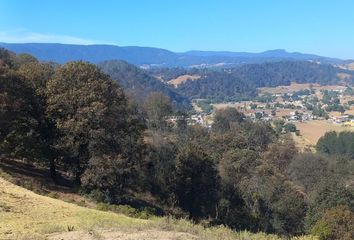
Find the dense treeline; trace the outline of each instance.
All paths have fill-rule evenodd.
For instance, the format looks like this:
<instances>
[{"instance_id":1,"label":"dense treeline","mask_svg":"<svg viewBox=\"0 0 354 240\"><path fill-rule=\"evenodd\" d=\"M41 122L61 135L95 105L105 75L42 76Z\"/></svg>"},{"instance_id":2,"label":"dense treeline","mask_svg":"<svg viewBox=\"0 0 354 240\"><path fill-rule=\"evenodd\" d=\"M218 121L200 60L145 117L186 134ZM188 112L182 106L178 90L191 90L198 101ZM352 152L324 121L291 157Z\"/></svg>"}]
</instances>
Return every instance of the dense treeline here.
<instances>
[{"instance_id":1,"label":"dense treeline","mask_svg":"<svg viewBox=\"0 0 354 240\"><path fill-rule=\"evenodd\" d=\"M343 80L338 75L338 73L345 73L352 74L352 72L334 67L335 66L324 64L318 64L313 62L291 61L285 61L281 62L273 62L257 64L248 64L237 67L216 70L208 69L192 69L182 72L180 68L168 69L151 70L151 73L160 76L164 79L172 76L176 77L171 73L196 74L203 77L197 81L188 81L180 85L177 90L180 94L192 99L195 98L206 98L217 101L230 101L241 100L247 98L254 98L257 92L255 88L264 87L273 87L283 85L290 85L291 82L302 83L316 83L324 85L333 84L337 84ZM353 75L344 81L353 82Z\"/></svg>"},{"instance_id":2,"label":"dense treeline","mask_svg":"<svg viewBox=\"0 0 354 240\"><path fill-rule=\"evenodd\" d=\"M326 154L337 155L344 155L349 157L350 158L354 159L354 133L352 132L344 132L346 131L338 133L336 132L327 132L324 136L320 138L316 146L318 151Z\"/></svg>"},{"instance_id":3,"label":"dense treeline","mask_svg":"<svg viewBox=\"0 0 354 240\"><path fill-rule=\"evenodd\" d=\"M197 222L202 221L211 225L223 224L237 230L246 229L253 231L262 231L287 236L311 233L319 236L323 239L353 239L354 220L353 157L345 151L339 156L337 151L324 151L324 155L298 152L291 137L277 133L269 123L259 121L253 122L234 109L229 108L215 112L214 124L211 129L187 125L186 113L174 112L170 98L161 93L150 93L143 108L136 106L125 94L119 85L94 65L83 62L72 62L59 66L39 62L28 55L15 55L1 49L0 77L0 152L8 156L22 158L47 166L51 171L53 179L57 179L59 173L68 175L75 181L83 194L87 194L95 200L112 204L129 204L139 207L149 206L150 211L189 218ZM340 147L341 143L348 147L347 138L351 141L353 137L343 137L336 145L338 149L350 149ZM165 120L173 113L178 116L175 125ZM318 149L326 149L324 144L320 140Z\"/></svg>"}]
</instances>

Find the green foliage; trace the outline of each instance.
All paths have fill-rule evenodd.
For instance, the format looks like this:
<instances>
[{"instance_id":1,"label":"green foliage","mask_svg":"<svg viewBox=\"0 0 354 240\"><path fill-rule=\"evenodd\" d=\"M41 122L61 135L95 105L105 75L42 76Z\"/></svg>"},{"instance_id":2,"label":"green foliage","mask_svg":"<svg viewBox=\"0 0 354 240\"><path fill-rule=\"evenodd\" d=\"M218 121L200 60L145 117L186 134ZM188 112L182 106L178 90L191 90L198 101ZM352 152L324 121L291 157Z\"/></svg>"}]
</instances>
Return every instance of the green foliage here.
<instances>
[{"instance_id":1,"label":"green foliage","mask_svg":"<svg viewBox=\"0 0 354 240\"><path fill-rule=\"evenodd\" d=\"M201 108L203 111L203 112L208 114L212 112L213 108L211 104L211 101L209 100L198 100L197 102L197 106Z\"/></svg>"},{"instance_id":2,"label":"green foliage","mask_svg":"<svg viewBox=\"0 0 354 240\"><path fill-rule=\"evenodd\" d=\"M1 106L0 111L0 148L3 152L12 156L36 159L42 157L42 152L41 145L44 144L41 137L41 129L44 118L44 113L40 101L33 88L16 73L10 70L1 73L1 68L0 70L0 102Z\"/></svg>"},{"instance_id":3,"label":"green foliage","mask_svg":"<svg viewBox=\"0 0 354 240\"><path fill-rule=\"evenodd\" d=\"M128 205L116 205L104 203L98 203L96 208L99 210L104 211L109 211L117 213L136 218L144 219L148 219L154 216L156 216L156 212L153 208L146 207L142 209L137 209L132 207Z\"/></svg>"},{"instance_id":4,"label":"green foliage","mask_svg":"<svg viewBox=\"0 0 354 240\"><path fill-rule=\"evenodd\" d=\"M320 220L318 220L311 230L311 234L318 236L322 240L350 240L354 238L354 211L345 205L341 205L336 207L326 210L323 214Z\"/></svg>"},{"instance_id":5,"label":"green foliage","mask_svg":"<svg viewBox=\"0 0 354 240\"><path fill-rule=\"evenodd\" d=\"M315 116L323 118L328 119L329 117L326 111L318 106L315 106L312 111L312 114Z\"/></svg>"},{"instance_id":6,"label":"green foliage","mask_svg":"<svg viewBox=\"0 0 354 240\"><path fill-rule=\"evenodd\" d=\"M19 74L33 87L38 95L42 97L45 97L46 85L50 78L52 78L53 74L54 74L54 70L53 66L47 63L40 63L35 61L32 61L22 64L18 70Z\"/></svg>"},{"instance_id":7,"label":"green foliage","mask_svg":"<svg viewBox=\"0 0 354 240\"><path fill-rule=\"evenodd\" d=\"M320 155L309 153L303 153L298 155L293 159L291 159L288 169L288 174L292 180L298 184L303 187L309 192L316 188L318 183L323 179L329 177L330 170L329 167L330 161L325 157Z\"/></svg>"},{"instance_id":8,"label":"green foliage","mask_svg":"<svg viewBox=\"0 0 354 240\"><path fill-rule=\"evenodd\" d=\"M65 175L75 177L82 192L98 202L98 209L146 219L158 213L172 214L178 217L187 217L207 224L226 225L233 229L259 231L278 234L284 237L303 234L305 229L325 237L344 236L345 229L351 229L351 215L354 208L352 183L354 138L352 133L328 133L320 139L316 147L325 156L310 153L299 154L294 143L285 132L297 131L295 125L281 121L274 121L275 131L270 124L259 120L252 121L232 107L216 111L212 129L186 125L187 113L180 111L174 113L178 118L177 129L171 130L166 124L179 95L165 86L158 92L162 83L156 84L153 79L141 70L124 63L109 62L100 66L129 89L135 86L147 95L142 96L146 101L144 112L135 100L127 98L122 89L96 66L85 62L71 62L56 68L52 65L39 62L29 55L18 56L8 51L0 50L0 148L5 154L35 160L42 160L54 170L58 164ZM331 83L336 70L328 66L309 63L268 63L260 65L247 65L225 71L214 71L198 69L178 71L198 74L203 77L197 81L187 81L178 90L189 96L211 94L212 99L238 98L253 96L256 87L287 84L291 81ZM339 104L337 93L326 91L323 98L332 105ZM320 105L313 103L313 111L324 116ZM294 99L307 95L307 91L295 93ZM27 188L36 189L31 181L25 181ZM261 100L266 102L273 98L267 94ZM305 68L306 79L302 79L301 68ZM209 108L211 100L200 102ZM137 208L115 203L131 204ZM319 69L329 75L324 77ZM58 197L53 193L47 194L52 197ZM172 77L173 71L165 74ZM145 130L145 121L150 128Z\"/></svg>"},{"instance_id":9,"label":"green foliage","mask_svg":"<svg viewBox=\"0 0 354 240\"><path fill-rule=\"evenodd\" d=\"M255 174L249 179L242 184L242 193L245 203L251 210L255 223L254 229L286 235L290 235L302 233L303 231L304 218L306 213L306 205L303 197L291 183L287 182L282 176L277 174L269 165L262 165L257 168L257 174Z\"/></svg>"},{"instance_id":10,"label":"green foliage","mask_svg":"<svg viewBox=\"0 0 354 240\"><path fill-rule=\"evenodd\" d=\"M328 105L326 108L327 113L328 112L331 111L335 111L343 113L345 112L345 110L344 106L341 105L337 103L333 103L335 104Z\"/></svg>"},{"instance_id":11,"label":"green foliage","mask_svg":"<svg viewBox=\"0 0 354 240\"><path fill-rule=\"evenodd\" d=\"M89 159L88 165L84 173L81 178L82 183L85 188L101 192L102 196L97 195L96 196L97 192L95 192L96 197L106 202L118 202L122 199L119 199L129 183L136 173L134 171L132 166L134 164L121 156L112 156L104 155L102 156L96 156Z\"/></svg>"},{"instance_id":12,"label":"green foliage","mask_svg":"<svg viewBox=\"0 0 354 240\"><path fill-rule=\"evenodd\" d=\"M217 221L224 223L234 228L239 229L248 228L252 229L252 224L254 224L251 214L245 205L243 197L240 193L242 189L241 184L244 180L251 177L254 172L254 170L259 163L259 156L256 151L245 149L231 149L223 154L218 167L221 184L221 197L218 204Z\"/></svg>"},{"instance_id":13,"label":"green foliage","mask_svg":"<svg viewBox=\"0 0 354 240\"><path fill-rule=\"evenodd\" d=\"M261 121L256 121L258 122L253 123L249 121L246 121L243 126L246 136L248 144L252 149L264 150L274 139L275 135L275 133L273 129L269 123Z\"/></svg>"},{"instance_id":14,"label":"green foliage","mask_svg":"<svg viewBox=\"0 0 354 240\"><path fill-rule=\"evenodd\" d=\"M344 131L339 133L333 132L327 132L324 136L319 139L316 145L316 147L317 151L328 154L333 155L345 155L353 159L354 159L354 133L352 132Z\"/></svg>"},{"instance_id":15,"label":"green foliage","mask_svg":"<svg viewBox=\"0 0 354 240\"><path fill-rule=\"evenodd\" d=\"M48 197L57 199L59 197L58 193L54 192L49 192L47 195Z\"/></svg>"},{"instance_id":16,"label":"green foliage","mask_svg":"<svg viewBox=\"0 0 354 240\"><path fill-rule=\"evenodd\" d=\"M273 143L269 144L267 151L264 154L263 158L269 163L276 169L280 172L285 174L288 169L292 159L298 154L298 151L292 138L288 135L282 135L278 140Z\"/></svg>"},{"instance_id":17,"label":"green foliage","mask_svg":"<svg viewBox=\"0 0 354 240\"><path fill-rule=\"evenodd\" d=\"M98 64L99 68L105 73L109 75L113 79L124 89L127 95L132 97L142 104L147 98L151 94L155 92L159 92L165 95L170 98L172 103L179 109L191 109L191 105L189 100L185 97L175 92L175 90L163 83L158 79L148 74L143 70L133 65L123 61L113 60L111 61L106 61Z\"/></svg>"},{"instance_id":18,"label":"green foliage","mask_svg":"<svg viewBox=\"0 0 354 240\"><path fill-rule=\"evenodd\" d=\"M14 68L15 63L16 61L16 54L7 50L8 49L0 48L0 68Z\"/></svg>"},{"instance_id":19,"label":"green foliage","mask_svg":"<svg viewBox=\"0 0 354 240\"><path fill-rule=\"evenodd\" d=\"M269 93L265 93L264 95L258 96L255 98L255 101L259 102L268 103L273 101L277 98L275 96ZM252 109L252 106L251 107Z\"/></svg>"},{"instance_id":20,"label":"green foliage","mask_svg":"<svg viewBox=\"0 0 354 240\"><path fill-rule=\"evenodd\" d=\"M281 119L273 121L273 123L275 127L275 132L278 134L282 133L285 123L285 121Z\"/></svg>"},{"instance_id":21,"label":"green foliage","mask_svg":"<svg viewBox=\"0 0 354 240\"><path fill-rule=\"evenodd\" d=\"M47 113L54 122L58 129L60 138L57 141L57 149L64 153L70 167L78 180L80 179L81 175L85 170L85 166L90 158L100 157L105 154L116 154L122 152L123 142L125 138L127 121L127 103L123 91L119 88L117 84L110 80L107 75L100 72L94 65L82 62L70 62L63 66L57 68L53 78L47 83Z\"/></svg>"},{"instance_id":22,"label":"green foliage","mask_svg":"<svg viewBox=\"0 0 354 240\"><path fill-rule=\"evenodd\" d=\"M244 120L245 116L234 108L229 107L222 110L217 110L215 113L213 126L212 127L214 131L223 132L230 130L230 126L233 124L242 122Z\"/></svg>"},{"instance_id":23,"label":"green foliage","mask_svg":"<svg viewBox=\"0 0 354 240\"><path fill-rule=\"evenodd\" d=\"M332 232L331 228L327 225L327 223L321 220L319 220L313 227L311 231L311 234L315 236L318 236L320 240L326 240L331 238Z\"/></svg>"},{"instance_id":24,"label":"green foliage","mask_svg":"<svg viewBox=\"0 0 354 240\"><path fill-rule=\"evenodd\" d=\"M189 145L189 146L180 148L176 156L176 168L175 191L179 206L188 212L192 218L197 219L206 216L211 216L214 212L213 206L215 206L217 197L218 183L216 166L213 163L203 151L197 147Z\"/></svg>"},{"instance_id":25,"label":"green foliage","mask_svg":"<svg viewBox=\"0 0 354 240\"><path fill-rule=\"evenodd\" d=\"M347 87L343 93L344 95L353 96L354 96L354 92L353 88L352 88L348 86Z\"/></svg>"},{"instance_id":26,"label":"green foliage","mask_svg":"<svg viewBox=\"0 0 354 240\"><path fill-rule=\"evenodd\" d=\"M160 92L153 92L148 96L146 101L145 104L145 108L148 116L149 122L149 127L152 128L156 129L160 129L160 130L166 127L166 117L169 116L172 112L172 105L170 99L162 93Z\"/></svg>"},{"instance_id":27,"label":"green foliage","mask_svg":"<svg viewBox=\"0 0 354 240\"><path fill-rule=\"evenodd\" d=\"M324 85L335 84L342 80L336 74L343 71L331 65L321 64L317 64L313 62L293 61L282 61L280 62L273 62L257 64L246 64L238 67L232 68L227 71L199 70L198 75L203 77L197 81L187 81L179 86L177 90L179 93L191 99L203 99L207 98L216 101L237 101L256 98L257 88L262 87L272 87L284 85L290 85L291 82L304 83L318 83ZM270 96L259 97L259 100L265 102L272 100ZM305 95L309 93L305 90L302 92L296 93L294 98L299 95ZM195 74L195 69L192 73Z\"/></svg>"},{"instance_id":28,"label":"green foliage","mask_svg":"<svg viewBox=\"0 0 354 240\"><path fill-rule=\"evenodd\" d=\"M297 128L296 128L295 124L291 123L288 123L284 125L284 128L286 132L296 132Z\"/></svg>"},{"instance_id":29,"label":"green foliage","mask_svg":"<svg viewBox=\"0 0 354 240\"><path fill-rule=\"evenodd\" d=\"M322 214L328 209L341 205L345 205L349 206L353 211L354 207L354 192L352 187L344 186L344 183L337 180L330 180L325 178L321 183L317 185L317 189L312 195L312 196L306 218L306 228L310 231L311 229L319 219L321 219Z\"/></svg>"}]
</instances>

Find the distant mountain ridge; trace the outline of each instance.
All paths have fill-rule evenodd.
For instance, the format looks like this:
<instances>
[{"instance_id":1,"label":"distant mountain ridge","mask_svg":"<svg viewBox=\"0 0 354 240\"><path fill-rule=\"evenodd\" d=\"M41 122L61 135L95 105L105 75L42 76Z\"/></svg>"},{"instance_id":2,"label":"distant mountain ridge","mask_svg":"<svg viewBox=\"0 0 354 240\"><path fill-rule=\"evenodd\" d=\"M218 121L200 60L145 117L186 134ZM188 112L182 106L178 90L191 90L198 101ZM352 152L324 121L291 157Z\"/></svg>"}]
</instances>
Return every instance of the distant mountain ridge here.
<instances>
[{"instance_id":1,"label":"distant mountain ridge","mask_svg":"<svg viewBox=\"0 0 354 240\"><path fill-rule=\"evenodd\" d=\"M124 47L113 45L78 45L50 43L0 43L0 47L8 49L16 53L28 53L43 61L52 61L60 63L64 63L68 61L81 60L97 63L104 61L117 59L126 61L129 63L145 67L152 67L156 66L167 67L196 67L201 66L206 67L236 65L252 63L258 63L280 61L286 60L289 61L314 61L323 63L340 64L344 62L344 60L326 57L310 54L296 53L298 52L291 53L281 49L267 51L259 53L238 52L218 51L191 51L180 53L173 52L168 50L158 48L146 47L138 47L132 46Z\"/></svg>"}]
</instances>

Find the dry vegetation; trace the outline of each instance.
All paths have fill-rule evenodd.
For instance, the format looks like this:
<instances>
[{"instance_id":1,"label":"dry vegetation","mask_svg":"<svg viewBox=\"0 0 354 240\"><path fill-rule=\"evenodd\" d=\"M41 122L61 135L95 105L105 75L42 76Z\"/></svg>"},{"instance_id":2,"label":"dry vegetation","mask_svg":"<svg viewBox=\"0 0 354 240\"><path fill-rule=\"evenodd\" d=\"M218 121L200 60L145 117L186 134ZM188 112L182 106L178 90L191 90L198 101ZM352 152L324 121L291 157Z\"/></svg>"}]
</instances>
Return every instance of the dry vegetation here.
<instances>
[{"instance_id":1,"label":"dry vegetation","mask_svg":"<svg viewBox=\"0 0 354 240\"><path fill-rule=\"evenodd\" d=\"M345 64L338 66L343 69L354 70L354 62L346 64Z\"/></svg>"},{"instance_id":2,"label":"dry vegetation","mask_svg":"<svg viewBox=\"0 0 354 240\"><path fill-rule=\"evenodd\" d=\"M185 240L190 239L241 239L278 240L277 236L262 234L253 234L246 232L235 233L225 227L205 228L200 225L194 225L188 221L184 220L177 220L169 218L152 218L148 220L138 219L132 218L119 214L81 207L76 205L48 197L39 195L0 178L0 239L61 239L65 240L86 239L177 239ZM317 239L312 237L297 238L298 239ZM2 172L3 176L10 177Z\"/></svg>"},{"instance_id":3,"label":"dry vegetation","mask_svg":"<svg viewBox=\"0 0 354 240\"><path fill-rule=\"evenodd\" d=\"M303 83L305 84L291 83L291 85L287 86L267 87L260 88L258 89L260 93L261 93L282 94L291 92L295 92L301 90L310 89L311 87L315 90L338 90L343 89L343 90L347 87L343 86L335 85L330 85L324 86L317 84Z\"/></svg>"},{"instance_id":4,"label":"dry vegetation","mask_svg":"<svg viewBox=\"0 0 354 240\"><path fill-rule=\"evenodd\" d=\"M354 127L346 127L342 125L338 124L333 124L333 123L326 120L313 120L315 121L300 122L296 122L295 124L298 130L300 130L301 137L305 139L305 142L307 142L313 145L315 145L320 137L322 137L326 132L331 131L338 131L336 132L345 131L354 131Z\"/></svg>"},{"instance_id":5,"label":"dry vegetation","mask_svg":"<svg viewBox=\"0 0 354 240\"><path fill-rule=\"evenodd\" d=\"M201 76L197 75L182 75L174 79L168 81L168 84L175 86L173 87L179 87L177 86L187 81L188 80L193 80L191 81L197 80L201 78Z\"/></svg>"}]
</instances>

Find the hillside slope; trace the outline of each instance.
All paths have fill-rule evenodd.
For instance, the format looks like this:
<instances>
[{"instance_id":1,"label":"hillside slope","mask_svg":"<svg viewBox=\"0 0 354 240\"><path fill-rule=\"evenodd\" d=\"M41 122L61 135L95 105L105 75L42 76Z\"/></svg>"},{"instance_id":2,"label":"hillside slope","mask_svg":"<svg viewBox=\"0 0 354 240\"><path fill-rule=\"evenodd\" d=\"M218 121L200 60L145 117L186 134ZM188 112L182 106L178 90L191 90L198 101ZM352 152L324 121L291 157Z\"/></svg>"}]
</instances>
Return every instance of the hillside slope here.
<instances>
[{"instance_id":1,"label":"hillside slope","mask_svg":"<svg viewBox=\"0 0 354 240\"><path fill-rule=\"evenodd\" d=\"M183 220L175 220L167 218L154 218L149 220L137 219L114 213L95 210L82 207L69 203L36 194L30 191L15 185L7 181L0 177L0 239L50 239L55 240L59 239L63 240L88 239L143 239L147 240L158 239L177 239L181 240L194 239L236 239L275 240L280 239L276 236L261 234L252 234L245 232L239 233L235 233L228 229L223 227L215 228L205 228L200 225L195 225ZM294 239L311 240L315 240L317 238L309 237L294 238Z\"/></svg>"},{"instance_id":2,"label":"hillside slope","mask_svg":"<svg viewBox=\"0 0 354 240\"><path fill-rule=\"evenodd\" d=\"M171 87L163 83L155 77L151 76L141 69L135 66L124 61L113 60L111 61L106 61L98 64L99 68L105 73L109 75L113 79L119 83L123 88L128 95L132 95L136 100L143 102L146 98L151 92L161 92L168 96L175 105L179 108L183 108L190 109L191 107L190 103L188 99L175 92Z\"/></svg>"},{"instance_id":3,"label":"hillside slope","mask_svg":"<svg viewBox=\"0 0 354 240\"><path fill-rule=\"evenodd\" d=\"M131 218L121 215L81 207L54 199L36 194L30 191L10 183L2 178L0 178L0 217L1 221L0 230L0 239L17 239L24 236L36 239L40 239L43 235L55 232L64 232L71 228L78 229L93 230L92 227L99 223L102 225L99 227L122 227L146 225L148 221Z\"/></svg>"},{"instance_id":4,"label":"hillside slope","mask_svg":"<svg viewBox=\"0 0 354 240\"><path fill-rule=\"evenodd\" d=\"M311 62L301 61L282 61L280 62L271 62L259 64L246 64L239 67L228 69L224 71L211 71L201 72L202 77L196 81L187 81L178 85L177 92L191 99L207 98L219 101L233 101L248 98L254 98L257 92L257 88L266 87L286 86L293 82L298 83L317 83L323 85L354 83L354 75L353 71L345 70L326 64L319 64ZM344 73L347 77L345 80L338 75Z\"/></svg>"}]
</instances>

